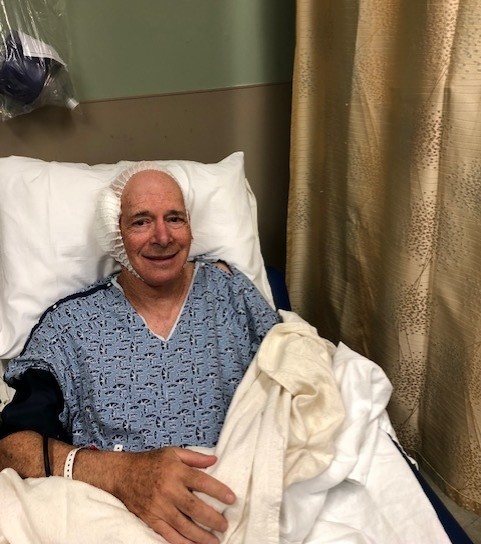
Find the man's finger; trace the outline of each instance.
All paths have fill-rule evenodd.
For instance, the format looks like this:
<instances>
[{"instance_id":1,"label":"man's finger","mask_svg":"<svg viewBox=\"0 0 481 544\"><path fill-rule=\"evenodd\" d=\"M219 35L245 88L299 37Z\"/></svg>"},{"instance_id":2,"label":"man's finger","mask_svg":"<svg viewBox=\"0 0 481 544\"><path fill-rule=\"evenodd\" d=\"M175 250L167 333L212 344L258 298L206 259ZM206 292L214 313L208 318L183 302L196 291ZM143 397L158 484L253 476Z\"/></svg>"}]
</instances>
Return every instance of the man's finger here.
<instances>
[{"instance_id":1,"label":"man's finger","mask_svg":"<svg viewBox=\"0 0 481 544\"><path fill-rule=\"evenodd\" d=\"M200 544L219 544L219 539L208 530L198 525L187 516L178 511L173 514L175 515L170 516L165 520L160 520L162 525L162 536L174 544L189 544L193 543Z\"/></svg>"},{"instance_id":2,"label":"man's finger","mask_svg":"<svg viewBox=\"0 0 481 544\"><path fill-rule=\"evenodd\" d=\"M191 490L205 494L216 499L225 504L230 505L234 503L236 499L234 492L229 487L213 477L199 470L193 469L188 473L188 480L185 481L186 486Z\"/></svg>"},{"instance_id":3,"label":"man's finger","mask_svg":"<svg viewBox=\"0 0 481 544\"><path fill-rule=\"evenodd\" d=\"M217 457L214 455L197 452L189 449L179 448L172 448L175 452L178 457L186 464L192 467L199 468L206 468L213 465L217 461Z\"/></svg>"},{"instance_id":4,"label":"man's finger","mask_svg":"<svg viewBox=\"0 0 481 544\"><path fill-rule=\"evenodd\" d=\"M186 515L186 516L207 529L221 532L225 532L229 526L224 516L211 506L207 504L201 499L188 491L180 497L177 503L177 508Z\"/></svg>"}]
</instances>

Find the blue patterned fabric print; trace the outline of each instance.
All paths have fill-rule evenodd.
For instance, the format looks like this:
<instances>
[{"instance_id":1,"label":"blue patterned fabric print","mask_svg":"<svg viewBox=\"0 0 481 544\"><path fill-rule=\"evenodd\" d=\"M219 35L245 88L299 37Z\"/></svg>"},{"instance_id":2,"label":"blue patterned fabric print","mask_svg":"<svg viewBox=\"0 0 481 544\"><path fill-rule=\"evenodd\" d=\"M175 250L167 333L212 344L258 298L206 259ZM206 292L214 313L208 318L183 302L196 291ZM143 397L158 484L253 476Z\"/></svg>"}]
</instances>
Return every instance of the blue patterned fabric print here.
<instances>
[{"instance_id":1,"label":"blue patterned fabric print","mask_svg":"<svg viewBox=\"0 0 481 544\"><path fill-rule=\"evenodd\" d=\"M60 421L72 435L74 445L93 445L108 450L118 443L131 452L169 445L198 445L212 447L217 441L231 399L262 339L279 318L253 285L242 273L232 267L233 274L228 274L210 263L201 261L196 264L196 273L187 300L175 329L168 340L163 340L151 332L120 291L109 278L80 293L62 300L46 312L30 337L22 354L9 363L5 377L8 383L29 368L45 369L54 374L63 392L65 404Z\"/></svg>"}]
</instances>

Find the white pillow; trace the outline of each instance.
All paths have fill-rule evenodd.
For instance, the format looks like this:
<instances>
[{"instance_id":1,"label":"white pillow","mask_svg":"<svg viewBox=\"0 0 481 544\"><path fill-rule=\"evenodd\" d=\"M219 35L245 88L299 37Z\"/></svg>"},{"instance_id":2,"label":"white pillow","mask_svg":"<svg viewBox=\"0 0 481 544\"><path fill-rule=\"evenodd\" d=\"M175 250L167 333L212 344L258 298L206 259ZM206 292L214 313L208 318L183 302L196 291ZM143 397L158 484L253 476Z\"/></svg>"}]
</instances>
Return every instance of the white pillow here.
<instances>
[{"instance_id":1,"label":"white pillow","mask_svg":"<svg viewBox=\"0 0 481 544\"><path fill-rule=\"evenodd\" d=\"M94 232L93 219L97 192L132 162L124 161L112 165L104 164L92 166L84 164L47 162L36 159L12 156L0 159L0 358L11 358L19 354L31 330L47 307L58 300L111 273L119 266L99 248ZM194 192L194 202L190 210L194 237L190 257L205 254L209 258L224 260L236 266L252 280L273 307L273 302L261 253L257 227L256 202L245 176L243 153L237 151L217 164L206 164L190 161L156 161L188 176Z\"/></svg>"}]
</instances>

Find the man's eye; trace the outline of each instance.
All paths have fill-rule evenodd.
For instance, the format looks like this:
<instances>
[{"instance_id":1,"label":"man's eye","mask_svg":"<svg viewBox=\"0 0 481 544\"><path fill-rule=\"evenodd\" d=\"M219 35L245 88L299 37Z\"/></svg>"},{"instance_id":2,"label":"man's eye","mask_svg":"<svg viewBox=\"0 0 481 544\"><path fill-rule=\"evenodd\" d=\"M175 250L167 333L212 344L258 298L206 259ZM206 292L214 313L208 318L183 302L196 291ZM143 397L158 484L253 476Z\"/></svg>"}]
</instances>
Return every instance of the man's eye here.
<instances>
[{"instance_id":1,"label":"man's eye","mask_svg":"<svg viewBox=\"0 0 481 544\"><path fill-rule=\"evenodd\" d=\"M147 220L145 219L138 219L132 222L133 227L134 226L145 226L143 225L147 224Z\"/></svg>"},{"instance_id":2,"label":"man's eye","mask_svg":"<svg viewBox=\"0 0 481 544\"><path fill-rule=\"evenodd\" d=\"M170 225L174 227L178 227L182 226L186 224L186 220L184 217L180 216L170 216L166 218L166 222Z\"/></svg>"}]
</instances>

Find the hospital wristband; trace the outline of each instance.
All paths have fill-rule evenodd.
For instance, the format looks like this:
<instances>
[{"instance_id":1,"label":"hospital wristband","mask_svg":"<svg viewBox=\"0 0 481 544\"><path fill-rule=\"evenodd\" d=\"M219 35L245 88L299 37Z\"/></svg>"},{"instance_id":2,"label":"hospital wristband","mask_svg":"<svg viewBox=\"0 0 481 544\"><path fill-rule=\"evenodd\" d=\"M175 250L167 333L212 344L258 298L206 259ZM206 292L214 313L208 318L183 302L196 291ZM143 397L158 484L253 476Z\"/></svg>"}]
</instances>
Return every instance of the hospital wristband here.
<instances>
[{"instance_id":1,"label":"hospital wristband","mask_svg":"<svg viewBox=\"0 0 481 544\"><path fill-rule=\"evenodd\" d=\"M73 479L73 468L75 457L77 453L80 449L84 449L82 447L78 447L69 451L68 455L67 455L64 467L64 472L63 477L69 479Z\"/></svg>"}]
</instances>

